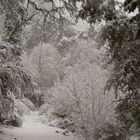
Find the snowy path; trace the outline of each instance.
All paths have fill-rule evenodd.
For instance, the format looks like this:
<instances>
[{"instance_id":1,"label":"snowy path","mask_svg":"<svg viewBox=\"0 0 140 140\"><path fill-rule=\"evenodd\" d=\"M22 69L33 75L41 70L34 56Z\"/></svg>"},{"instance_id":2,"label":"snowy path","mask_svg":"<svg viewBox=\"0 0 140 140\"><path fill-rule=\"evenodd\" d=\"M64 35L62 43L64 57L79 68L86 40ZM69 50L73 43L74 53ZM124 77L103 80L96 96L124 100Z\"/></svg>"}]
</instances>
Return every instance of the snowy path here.
<instances>
[{"instance_id":1,"label":"snowy path","mask_svg":"<svg viewBox=\"0 0 140 140\"><path fill-rule=\"evenodd\" d=\"M75 140L72 134L67 135L69 136L64 136L63 134L63 130L62 130L58 128L52 127L42 124L38 121L38 114L39 113L35 112L33 114L29 116L25 116L25 120L22 127L20 128L15 128L9 129L11 128L5 128L4 130L4 134L1 133L0 136L0 140ZM58 132L60 133L55 133Z\"/></svg>"}]
</instances>

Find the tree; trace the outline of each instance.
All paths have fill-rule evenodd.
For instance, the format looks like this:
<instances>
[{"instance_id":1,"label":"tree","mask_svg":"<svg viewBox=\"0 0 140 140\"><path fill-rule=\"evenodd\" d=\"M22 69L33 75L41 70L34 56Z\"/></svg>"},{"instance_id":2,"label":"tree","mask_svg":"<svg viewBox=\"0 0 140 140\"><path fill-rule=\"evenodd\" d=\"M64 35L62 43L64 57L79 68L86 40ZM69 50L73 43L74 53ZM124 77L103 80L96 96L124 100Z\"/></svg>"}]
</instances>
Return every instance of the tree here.
<instances>
[{"instance_id":1,"label":"tree","mask_svg":"<svg viewBox=\"0 0 140 140\"><path fill-rule=\"evenodd\" d=\"M100 64L100 52L97 43L91 40L81 38L81 35L78 39L76 35L75 40L75 45L72 44L74 39L71 38L67 39L67 45L65 46L70 46L62 57L62 62L64 66L63 69L63 74L62 78L57 78L52 87L47 90L47 93L53 95L48 102L53 108L53 114L60 118L71 120L71 125L72 123L74 128L78 135L82 134L86 140L89 140L95 138L99 138L96 133L108 120L113 120L114 116L113 115L113 106L105 107L111 102L113 97L108 95L104 95L104 87L106 82L108 78L108 72L105 70L103 70ZM71 131L69 125L65 128Z\"/></svg>"},{"instance_id":2,"label":"tree","mask_svg":"<svg viewBox=\"0 0 140 140\"><path fill-rule=\"evenodd\" d=\"M91 24L102 21L106 22L105 23L100 37L102 38L103 43L109 42L108 43L109 48L108 53L109 59L108 64L110 63L114 65L112 75L106 86L106 90L108 89L114 88L116 97L119 101L118 107L116 107L117 118L125 127L127 131L135 124L137 129L139 129L139 99L140 101L139 94L139 90L140 78L139 73L140 73L139 69L140 65L139 53L140 47L139 49L140 40L139 42L140 36L140 17L139 19L140 13L140 0L125 0L124 4L118 2L113 0L92 0L82 1L78 0L75 2L81 2L81 9L77 12L79 17L85 20ZM136 10L138 11L130 18L129 13L133 12ZM115 7L119 6L119 10Z\"/></svg>"},{"instance_id":3,"label":"tree","mask_svg":"<svg viewBox=\"0 0 140 140\"><path fill-rule=\"evenodd\" d=\"M27 98L28 94L33 94L34 89L34 85L33 85L31 76L23 69L23 65L22 65L20 57L22 53L22 42L21 40L23 28L25 25L29 24L29 20L30 21L38 15L39 19L41 19L42 20L44 24L44 28L48 25L50 24L59 23L64 20L64 17L62 16L62 12L64 12L63 7L57 7L54 3L53 1L47 1L42 4L51 3L51 6L46 9L46 7L42 7L43 5L39 6L39 2L35 1L27 0L28 1L22 0L10 0L4 1L6 0L0 0L0 14L5 16L4 17L4 32L2 40L6 43L1 43L1 72L1 105L1 109L0 117L2 117L3 118L3 113L4 113L3 109L6 109L4 103L8 103L9 99L11 104L9 104L6 113L7 113L4 117L6 120L8 116L8 120L10 121L14 114L14 98L21 98L25 96L26 96ZM3 122L3 119L0 120Z\"/></svg>"},{"instance_id":4,"label":"tree","mask_svg":"<svg viewBox=\"0 0 140 140\"><path fill-rule=\"evenodd\" d=\"M24 1L5 1L1 0L0 3L1 7L0 8L0 14L4 14L4 29L5 33L2 40L5 41L0 43L0 78L1 80L0 85L1 97L0 102L1 106L0 110L0 122L4 124L6 123L6 124L10 123L10 124L14 125L13 122L21 120L16 116L15 111L15 98L23 98L23 97L28 95L29 94L33 94L34 88L33 83L32 85L32 80L31 76L27 74L25 70L23 68L20 57L22 53L22 51L21 47L19 47L21 39L21 33L25 18L25 13L24 9L23 4ZM20 120L15 120L18 118Z\"/></svg>"},{"instance_id":5,"label":"tree","mask_svg":"<svg viewBox=\"0 0 140 140\"><path fill-rule=\"evenodd\" d=\"M53 86L55 80L59 77L61 77L62 73L62 69L61 58L59 53L55 47L50 44L40 43L38 46L33 49L30 55L29 59L31 64L32 64L32 69L31 67L30 71L34 71L33 70L37 72L34 76L42 91L45 96L47 89Z\"/></svg>"},{"instance_id":6,"label":"tree","mask_svg":"<svg viewBox=\"0 0 140 140\"><path fill-rule=\"evenodd\" d=\"M5 120L9 122L11 124L15 116L15 98L18 99L28 96L29 94L33 94L34 90L34 85L33 85L31 76L23 69L22 64L20 60L21 49L16 46L3 42L5 43L1 43L0 48L0 89L1 94L0 95L0 104L1 108L0 109L0 123L6 123Z\"/></svg>"}]
</instances>

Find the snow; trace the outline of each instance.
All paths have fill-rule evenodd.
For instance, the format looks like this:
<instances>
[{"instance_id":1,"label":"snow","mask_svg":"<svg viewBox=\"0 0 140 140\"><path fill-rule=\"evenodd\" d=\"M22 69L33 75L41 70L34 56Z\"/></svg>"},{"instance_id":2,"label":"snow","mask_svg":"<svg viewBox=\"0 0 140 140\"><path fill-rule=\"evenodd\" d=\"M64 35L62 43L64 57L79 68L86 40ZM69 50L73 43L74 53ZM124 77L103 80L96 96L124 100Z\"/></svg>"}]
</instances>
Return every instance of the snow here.
<instances>
[{"instance_id":1,"label":"snow","mask_svg":"<svg viewBox=\"0 0 140 140\"><path fill-rule=\"evenodd\" d=\"M73 133L68 133L68 135L63 135L64 130L58 129L60 128L52 127L51 127L47 125L42 124L39 120L40 120L39 117L38 112L33 112L30 116L28 115L24 117L24 122L22 127L20 128L4 128L2 131L5 133L0 133L0 140L15 140L13 139L20 140L76 140L72 134Z\"/></svg>"},{"instance_id":2,"label":"snow","mask_svg":"<svg viewBox=\"0 0 140 140\"><path fill-rule=\"evenodd\" d=\"M125 0L116 0L116 1L124 3Z\"/></svg>"},{"instance_id":3,"label":"snow","mask_svg":"<svg viewBox=\"0 0 140 140\"><path fill-rule=\"evenodd\" d=\"M139 140L139 137L135 136L133 136L129 139L132 140Z\"/></svg>"}]
</instances>

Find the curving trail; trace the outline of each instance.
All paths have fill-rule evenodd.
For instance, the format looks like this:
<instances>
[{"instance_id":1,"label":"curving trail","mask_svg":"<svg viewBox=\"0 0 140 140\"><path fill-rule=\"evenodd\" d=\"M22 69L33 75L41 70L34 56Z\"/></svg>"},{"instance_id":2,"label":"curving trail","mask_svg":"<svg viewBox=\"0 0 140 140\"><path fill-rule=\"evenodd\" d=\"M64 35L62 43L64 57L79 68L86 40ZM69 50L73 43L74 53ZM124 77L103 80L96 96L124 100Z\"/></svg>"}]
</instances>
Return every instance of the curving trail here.
<instances>
[{"instance_id":1,"label":"curving trail","mask_svg":"<svg viewBox=\"0 0 140 140\"><path fill-rule=\"evenodd\" d=\"M25 116L24 123L23 121L23 126L20 128L4 128L0 134L0 140L76 140L72 134L71 133L67 136L63 135L63 130L60 129L55 127L52 127L42 124L41 123L39 120L38 112L33 112L32 115Z\"/></svg>"}]
</instances>

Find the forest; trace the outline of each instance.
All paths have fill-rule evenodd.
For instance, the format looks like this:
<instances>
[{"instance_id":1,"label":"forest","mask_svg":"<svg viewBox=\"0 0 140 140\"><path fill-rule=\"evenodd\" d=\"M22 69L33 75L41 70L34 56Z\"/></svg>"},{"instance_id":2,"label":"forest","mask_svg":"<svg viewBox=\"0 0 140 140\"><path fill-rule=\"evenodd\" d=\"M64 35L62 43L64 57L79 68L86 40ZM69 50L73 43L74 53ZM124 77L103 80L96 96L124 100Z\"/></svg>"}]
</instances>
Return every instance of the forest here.
<instances>
[{"instance_id":1,"label":"forest","mask_svg":"<svg viewBox=\"0 0 140 140\"><path fill-rule=\"evenodd\" d=\"M0 140L140 140L140 0L0 0Z\"/></svg>"}]
</instances>

